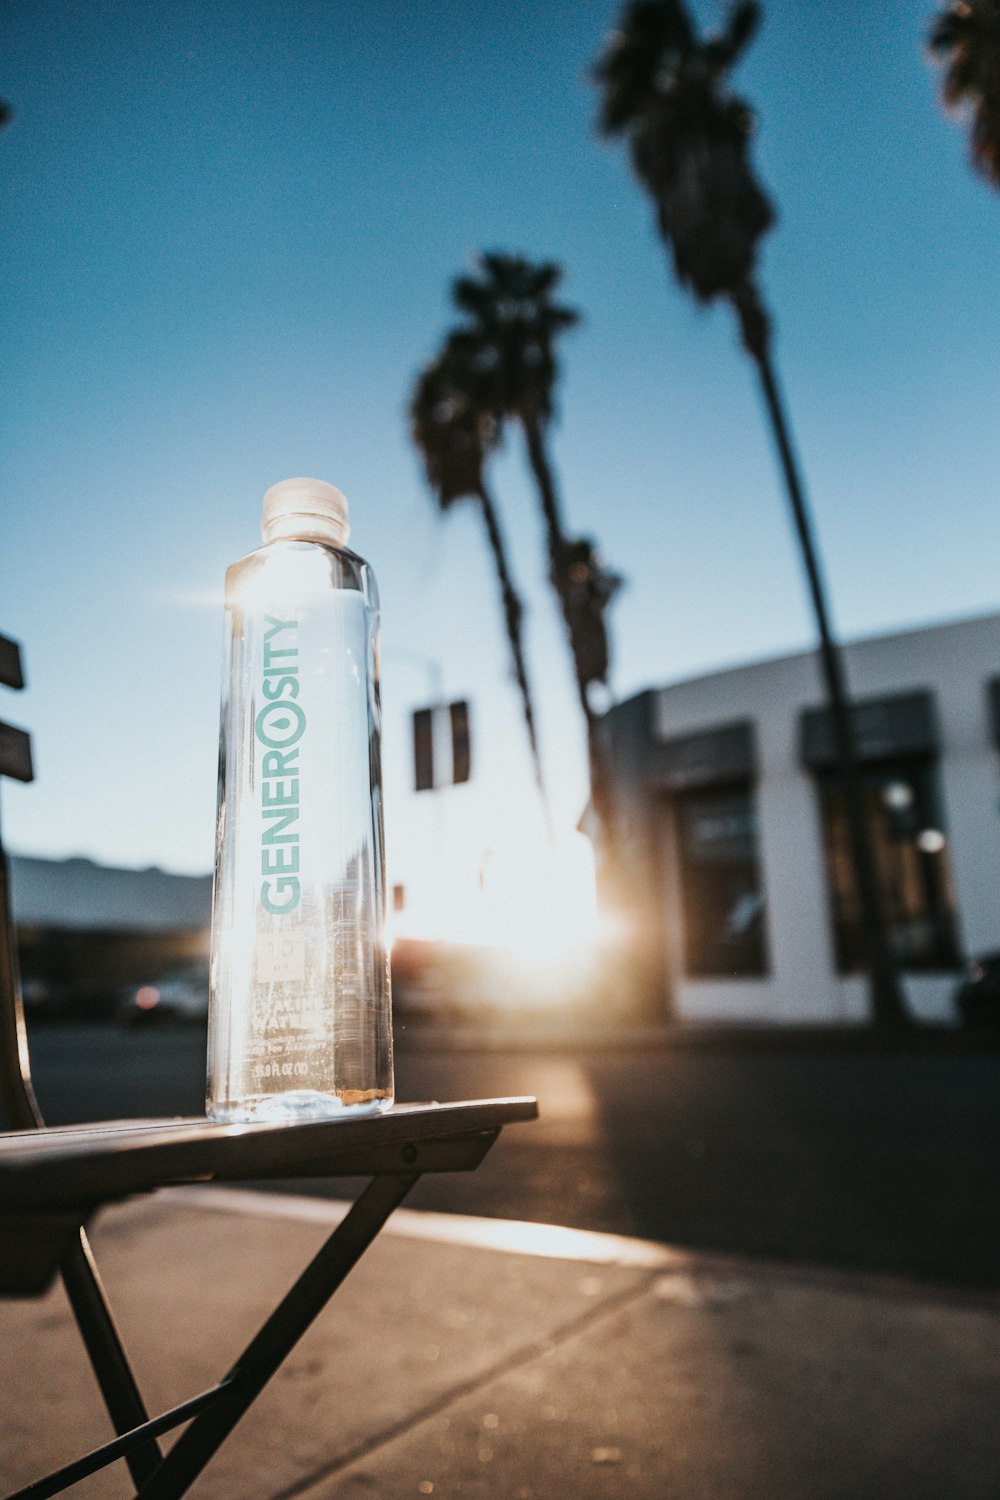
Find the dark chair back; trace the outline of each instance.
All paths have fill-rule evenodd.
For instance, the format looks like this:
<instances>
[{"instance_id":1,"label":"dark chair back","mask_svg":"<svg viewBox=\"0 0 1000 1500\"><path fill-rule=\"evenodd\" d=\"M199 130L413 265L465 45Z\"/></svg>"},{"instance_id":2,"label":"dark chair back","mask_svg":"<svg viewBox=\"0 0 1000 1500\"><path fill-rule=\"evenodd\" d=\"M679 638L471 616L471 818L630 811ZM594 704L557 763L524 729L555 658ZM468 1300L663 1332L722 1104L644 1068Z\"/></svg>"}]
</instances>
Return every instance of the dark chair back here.
<instances>
[{"instance_id":1,"label":"dark chair back","mask_svg":"<svg viewBox=\"0 0 1000 1500\"><path fill-rule=\"evenodd\" d=\"M11 899L9 862L0 835L0 1120L6 1129L35 1128L43 1123L32 1088L27 1033L25 1027ZM28 732L0 720L0 778L9 777L25 782L33 781L31 746ZM0 685L21 689L25 682L20 647L16 642L0 634Z\"/></svg>"}]
</instances>

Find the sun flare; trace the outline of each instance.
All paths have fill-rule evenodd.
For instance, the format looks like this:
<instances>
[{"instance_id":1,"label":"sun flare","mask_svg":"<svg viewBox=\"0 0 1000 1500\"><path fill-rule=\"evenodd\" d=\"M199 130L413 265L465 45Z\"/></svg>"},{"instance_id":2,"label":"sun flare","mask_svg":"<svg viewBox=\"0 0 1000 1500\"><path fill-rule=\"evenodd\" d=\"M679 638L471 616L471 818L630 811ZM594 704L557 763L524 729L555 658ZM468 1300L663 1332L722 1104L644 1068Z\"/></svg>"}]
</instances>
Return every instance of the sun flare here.
<instances>
[{"instance_id":1,"label":"sun flare","mask_svg":"<svg viewBox=\"0 0 1000 1500\"><path fill-rule=\"evenodd\" d=\"M390 914L390 942L405 939L488 950L497 957L498 983L507 982L513 993L567 981L578 970L582 975L592 958L598 933L593 856L589 840L575 833L554 847L541 837L530 848L491 849L473 869L457 860L439 862L435 871L409 899L405 910Z\"/></svg>"}]
</instances>

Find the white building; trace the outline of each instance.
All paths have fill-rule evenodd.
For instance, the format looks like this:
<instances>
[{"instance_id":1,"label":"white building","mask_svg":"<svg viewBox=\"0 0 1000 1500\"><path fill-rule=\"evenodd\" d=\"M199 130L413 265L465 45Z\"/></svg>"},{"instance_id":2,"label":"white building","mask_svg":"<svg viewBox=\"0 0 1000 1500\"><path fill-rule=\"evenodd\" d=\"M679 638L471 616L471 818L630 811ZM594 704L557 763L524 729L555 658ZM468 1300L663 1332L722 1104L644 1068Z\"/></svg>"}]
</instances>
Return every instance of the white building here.
<instances>
[{"instance_id":1,"label":"white building","mask_svg":"<svg viewBox=\"0 0 1000 1500\"><path fill-rule=\"evenodd\" d=\"M611 710L606 722L631 875L633 907L658 989L681 1021L848 1022L867 1019L866 983L856 968L858 942L852 874L818 655L806 653L730 670L644 692ZM892 940L913 1014L927 1021L951 1021L956 979L966 958L1000 946L1000 615L856 642L843 648L866 804Z\"/></svg>"}]
</instances>

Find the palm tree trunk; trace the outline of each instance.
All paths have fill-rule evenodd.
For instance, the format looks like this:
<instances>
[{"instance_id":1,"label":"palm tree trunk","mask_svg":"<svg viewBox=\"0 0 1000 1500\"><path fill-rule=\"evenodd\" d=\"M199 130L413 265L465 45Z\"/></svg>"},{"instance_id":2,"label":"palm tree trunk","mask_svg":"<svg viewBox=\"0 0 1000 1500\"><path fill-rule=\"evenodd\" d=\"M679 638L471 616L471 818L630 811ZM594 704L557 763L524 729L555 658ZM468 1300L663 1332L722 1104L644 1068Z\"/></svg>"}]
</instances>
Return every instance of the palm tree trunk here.
<instances>
[{"instance_id":1,"label":"palm tree trunk","mask_svg":"<svg viewBox=\"0 0 1000 1500\"><path fill-rule=\"evenodd\" d=\"M885 918L869 830L866 823L851 714L841 653L831 627L825 589L811 524L765 331L765 336L743 341L756 365L775 438L788 497L806 571L811 599L819 632L821 665L827 693L846 812L850 849L859 902L863 945L869 970L872 1017L877 1026L896 1030L911 1025L888 940Z\"/></svg>"},{"instance_id":2,"label":"palm tree trunk","mask_svg":"<svg viewBox=\"0 0 1000 1500\"><path fill-rule=\"evenodd\" d=\"M599 715L594 712L587 695L587 685L579 671L580 654L573 639L573 620L568 606L566 569L567 541L563 530L554 478L545 448L541 424L534 414L521 414L530 467L537 487L545 523L550 581L559 599L566 627L570 637L577 693L586 724L591 799L602 833L609 883L614 889L621 885L621 865L615 816L612 781Z\"/></svg>"},{"instance_id":3,"label":"palm tree trunk","mask_svg":"<svg viewBox=\"0 0 1000 1500\"><path fill-rule=\"evenodd\" d=\"M566 542L553 475L545 448L541 425L534 415L522 415L522 422L530 466L536 483L546 528L546 536L550 565L550 579L562 598L559 576Z\"/></svg>"},{"instance_id":4,"label":"palm tree trunk","mask_svg":"<svg viewBox=\"0 0 1000 1500\"><path fill-rule=\"evenodd\" d=\"M495 505L484 481L480 480L477 495L482 511L500 585L507 633L515 669L530 746L536 781L543 803L547 807L534 711L525 662L521 627L523 607L512 581L504 542Z\"/></svg>"}]
</instances>

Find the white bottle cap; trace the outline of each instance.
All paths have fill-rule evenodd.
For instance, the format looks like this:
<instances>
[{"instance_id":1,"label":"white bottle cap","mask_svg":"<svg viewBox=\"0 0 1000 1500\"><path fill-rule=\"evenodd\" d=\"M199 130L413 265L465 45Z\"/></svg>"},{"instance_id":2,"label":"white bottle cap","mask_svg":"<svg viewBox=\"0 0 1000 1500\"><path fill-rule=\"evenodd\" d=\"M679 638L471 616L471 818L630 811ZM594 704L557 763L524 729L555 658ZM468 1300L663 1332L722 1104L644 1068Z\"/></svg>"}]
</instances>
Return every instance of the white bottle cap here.
<instances>
[{"instance_id":1,"label":"white bottle cap","mask_svg":"<svg viewBox=\"0 0 1000 1500\"><path fill-rule=\"evenodd\" d=\"M336 487L323 481L310 478L292 478L277 483L266 492L263 503L262 528L264 543L281 539L312 539L340 546L345 544L349 535L348 503L345 497Z\"/></svg>"}]
</instances>

